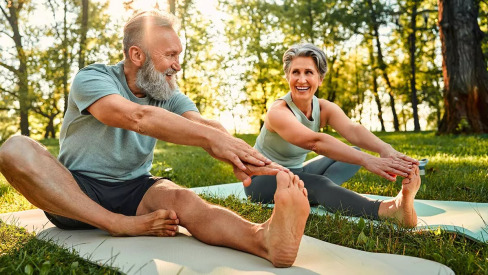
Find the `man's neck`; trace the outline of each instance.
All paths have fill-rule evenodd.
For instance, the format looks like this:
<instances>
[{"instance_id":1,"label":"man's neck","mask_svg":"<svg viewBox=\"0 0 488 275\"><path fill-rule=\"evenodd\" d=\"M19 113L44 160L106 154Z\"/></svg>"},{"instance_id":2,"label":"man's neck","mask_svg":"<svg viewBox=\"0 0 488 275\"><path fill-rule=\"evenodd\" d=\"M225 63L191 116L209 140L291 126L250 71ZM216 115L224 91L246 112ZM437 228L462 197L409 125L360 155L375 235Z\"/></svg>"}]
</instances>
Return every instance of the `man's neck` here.
<instances>
[{"instance_id":1,"label":"man's neck","mask_svg":"<svg viewBox=\"0 0 488 275\"><path fill-rule=\"evenodd\" d=\"M146 96L146 94L138 88L136 84L137 72L137 68L131 64L132 63L126 61L123 66L124 70L124 73L127 83L128 86L131 91L136 97L141 98Z\"/></svg>"}]
</instances>

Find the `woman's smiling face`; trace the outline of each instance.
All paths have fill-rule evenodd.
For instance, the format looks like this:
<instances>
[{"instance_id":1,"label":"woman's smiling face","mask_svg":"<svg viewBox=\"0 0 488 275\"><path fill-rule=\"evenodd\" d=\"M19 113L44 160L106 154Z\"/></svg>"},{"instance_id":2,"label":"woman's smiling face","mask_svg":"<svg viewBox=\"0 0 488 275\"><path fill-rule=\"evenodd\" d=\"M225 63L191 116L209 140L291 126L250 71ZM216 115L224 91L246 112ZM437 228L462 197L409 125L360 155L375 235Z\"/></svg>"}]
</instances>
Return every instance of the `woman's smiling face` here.
<instances>
[{"instance_id":1,"label":"woman's smiling face","mask_svg":"<svg viewBox=\"0 0 488 275\"><path fill-rule=\"evenodd\" d=\"M322 84L322 80L312 57L296 57L291 61L289 73L286 75L292 95L293 99L305 99L312 98L315 93L320 85Z\"/></svg>"}]
</instances>

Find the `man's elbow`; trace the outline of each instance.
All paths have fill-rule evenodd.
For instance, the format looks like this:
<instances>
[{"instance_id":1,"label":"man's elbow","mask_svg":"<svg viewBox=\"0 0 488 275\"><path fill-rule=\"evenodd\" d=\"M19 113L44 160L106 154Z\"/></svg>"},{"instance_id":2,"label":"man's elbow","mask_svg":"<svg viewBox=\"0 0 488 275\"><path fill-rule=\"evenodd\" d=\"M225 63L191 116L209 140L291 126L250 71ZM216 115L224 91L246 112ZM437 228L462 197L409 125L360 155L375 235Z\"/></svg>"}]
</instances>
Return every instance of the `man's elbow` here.
<instances>
[{"instance_id":1,"label":"man's elbow","mask_svg":"<svg viewBox=\"0 0 488 275\"><path fill-rule=\"evenodd\" d=\"M149 117L151 117L152 109L150 106L145 106L141 105L141 106L130 112L127 117L127 122L125 126L130 130L145 135L147 135L147 124L146 122ZM121 127L124 128L126 127Z\"/></svg>"}]
</instances>

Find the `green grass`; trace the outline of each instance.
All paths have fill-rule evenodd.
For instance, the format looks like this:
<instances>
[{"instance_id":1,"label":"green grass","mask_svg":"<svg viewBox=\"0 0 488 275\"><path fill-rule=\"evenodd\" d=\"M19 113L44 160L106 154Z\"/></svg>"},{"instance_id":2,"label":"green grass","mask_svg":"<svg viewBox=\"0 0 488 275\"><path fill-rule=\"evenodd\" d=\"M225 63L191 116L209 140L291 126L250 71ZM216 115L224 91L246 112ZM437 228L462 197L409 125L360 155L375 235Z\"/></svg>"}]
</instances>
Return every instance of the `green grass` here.
<instances>
[{"instance_id":1,"label":"green grass","mask_svg":"<svg viewBox=\"0 0 488 275\"><path fill-rule=\"evenodd\" d=\"M389 222L375 223L365 220L355 224L337 214L329 216L311 216L307 223L306 234L325 241L361 250L414 256L436 261L449 266L458 274L488 274L488 244L478 243L459 235L438 230L420 233L396 228ZM420 133L376 133L380 138L391 144L398 150L416 158L426 158L430 159L421 189L416 198L442 200L456 200L478 202L488 202L488 136L436 136L431 131ZM0 273L24 273L28 264L38 274L44 269L54 273L78 273L105 274L117 271L98 267L75 256L60 256L64 250L52 245L35 239L22 229L0 224ZM239 181L234 177L230 166L213 159L202 149L159 142L156 148L153 171L154 174L168 177L177 183L189 187L220 184ZM390 196L396 195L401 188L400 179L395 182L390 182L362 169L343 186L358 192ZM254 222L261 222L270 217L271 210L261 206L239 202L236 198L218 199L206 197L209 201L228 207ZM23 210L33 208L25 199L9 186L4 179L0 177L0 213ZM50 152L56 155L58 150L57 140L42 140ZM255 135L239 136L251 144L255 142ZM309 158L315 155L310 153Z\"/></svg>"}]
</instances>

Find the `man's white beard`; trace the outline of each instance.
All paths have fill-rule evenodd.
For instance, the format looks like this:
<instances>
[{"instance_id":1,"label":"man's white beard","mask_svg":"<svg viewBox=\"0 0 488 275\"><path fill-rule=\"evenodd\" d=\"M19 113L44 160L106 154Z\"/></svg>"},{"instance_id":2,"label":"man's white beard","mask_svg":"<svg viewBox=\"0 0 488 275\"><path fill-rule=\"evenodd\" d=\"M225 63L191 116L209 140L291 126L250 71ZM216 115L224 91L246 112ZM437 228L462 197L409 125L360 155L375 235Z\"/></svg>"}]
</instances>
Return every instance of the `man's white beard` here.
<instances>
[{"instance_id":1,"label":"man's white beard","mask_svg":"<svg viewBox=\"0 0 488 275\"><path fill-rule=\"evenodd\" d=\"M175 92L177 88L176 77L175 78L176 71L170 67L164 72L160 72L156 70L152 61L149 55L145 55L148 57L143 65L137 73L136 78L136 86L140 89L146 93L146 95L156 100L168 100ZM166 79L166 74L170 74L173 75L168 83Z\"/></svg>"}]
</instances>

